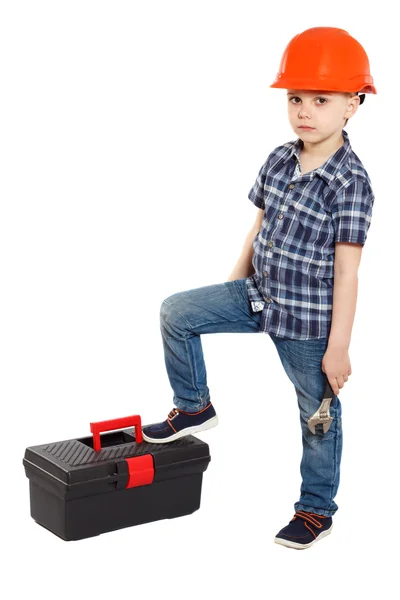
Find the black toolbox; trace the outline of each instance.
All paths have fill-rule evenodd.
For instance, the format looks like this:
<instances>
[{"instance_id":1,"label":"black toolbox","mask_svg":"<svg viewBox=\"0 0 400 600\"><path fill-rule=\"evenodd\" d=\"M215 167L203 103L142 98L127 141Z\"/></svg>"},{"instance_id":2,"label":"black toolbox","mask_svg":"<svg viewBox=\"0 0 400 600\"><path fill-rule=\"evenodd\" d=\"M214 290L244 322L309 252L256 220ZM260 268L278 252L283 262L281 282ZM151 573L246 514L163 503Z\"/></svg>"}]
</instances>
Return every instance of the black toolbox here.
<instances>
[{"instance_id":1,"label":"black toolbox","mask_svg":"<svg viewBox=\"0 0 400 600\"><path fill-rule=\"evenodd\" d=\"M152 521L191 514L200 507L202 476L210 461L209 446L194 436L188 436L171 443L151 444L143 441L140 416L135 416L89 424L93 436L28 447L23 460L26 475L29 479L31 516L37 522L64 540L76 540L93 536L106 532Z\"/></svg>"}]
</instances>

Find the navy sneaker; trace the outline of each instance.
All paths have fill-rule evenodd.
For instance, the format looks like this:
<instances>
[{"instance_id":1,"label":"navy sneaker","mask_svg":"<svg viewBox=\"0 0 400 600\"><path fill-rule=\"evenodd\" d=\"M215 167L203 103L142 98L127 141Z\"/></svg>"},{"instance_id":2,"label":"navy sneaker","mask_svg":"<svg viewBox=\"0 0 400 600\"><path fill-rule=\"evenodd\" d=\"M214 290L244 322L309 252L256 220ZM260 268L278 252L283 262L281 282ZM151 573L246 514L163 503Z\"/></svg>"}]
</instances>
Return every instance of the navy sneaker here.
<instances>
[{"instance_id":1,"label":"navy sneaker","mask_svg":"<svg viewBox=\"0 0 400 600\"><path fill-rule=\"evenodd\" d=\"M292 548L299 549L309 548L317 541L328 535L332 529L332 517L329 517L303 511L297 511L290 523L277 534L274 541L279 544Z\"/></svg>"},{"instance_id":2,"label":"navy sneaker","mask_svg":"<svg viewBox=\"0 0 400 600\"><path fill-rule=\"evenodd\" d=\"M218 418L214 408L210 402L205 408L200 411L193 413L185 412L175 408L169 413L166 421L144 427L142 431L144 440L151 443L163 443L172 442L185 436L189 435L215 427L218 423Z\"/></svg>"}]
</instances>

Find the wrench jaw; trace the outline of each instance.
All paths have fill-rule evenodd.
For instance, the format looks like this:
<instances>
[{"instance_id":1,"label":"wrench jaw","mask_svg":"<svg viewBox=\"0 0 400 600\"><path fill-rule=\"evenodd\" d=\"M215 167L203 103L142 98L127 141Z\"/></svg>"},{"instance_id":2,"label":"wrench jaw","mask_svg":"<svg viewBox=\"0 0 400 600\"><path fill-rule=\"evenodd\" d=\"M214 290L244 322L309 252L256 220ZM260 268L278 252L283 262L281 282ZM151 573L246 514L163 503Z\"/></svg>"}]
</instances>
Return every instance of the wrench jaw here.
<instances>
[{"instance_id":1,"label":"wrench jaw","mask_svg":"<svg viewBox=\"0 0 400 600\"><path fill-rule=\"evenodd\" d=\"M324 398L322 401L320 406L316 412L312 415L308 421L308 426L311 432L314 434L316 433L315 426L322 423L324 433L327 433L333 420L330 414L330 405L333 398Z\"/></svg>"},{"instance_id":2,"label":"wrench jaw","mask_svg":"<svg viewBox=\"0 0 400 600\"><path fill-rule=\"evenodd\" d=\"M312 416L308 421L308 427L311 432L315 435L315 424L312 420Z\"/></svg>"},{"instance_id":3,"label":"wrench jaw","mask_svg":"<svg viewBox=\"0 0 400 600\"><path fill-rule=\"evenodd\" d=\"M324 433L327 433L333 420L333 417L329 416L328 418L329 420L324 422L323 425L323 429Z\"/></svg>"}]
</instances>

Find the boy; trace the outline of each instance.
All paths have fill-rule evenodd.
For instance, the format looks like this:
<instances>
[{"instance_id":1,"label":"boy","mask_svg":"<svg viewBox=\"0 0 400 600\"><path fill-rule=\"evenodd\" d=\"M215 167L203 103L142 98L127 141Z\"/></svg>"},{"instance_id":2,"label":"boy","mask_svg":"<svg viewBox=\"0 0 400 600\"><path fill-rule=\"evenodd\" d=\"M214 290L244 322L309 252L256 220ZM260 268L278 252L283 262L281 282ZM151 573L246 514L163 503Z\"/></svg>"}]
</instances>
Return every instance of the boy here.
<instances>
[{"instance_id":1,"label":"boy","mask_svg":"<svg viewBox=\"0 0 400 600\"><path fill-rule=\"evenodd\" d=\"M175 406L164 422L143 428L143 437L147 442L164 443L216 426L219 420L209 398L200 334L223 332L262 332L270 334L286 373L295 387L299 407L302 432L303 454L300 468L302 479L300 499L294 506L296 512L290 523L278 533L275 542L296 549L307 548L332 531L332 517L338 509L334 499L338 489L342 444L341 405L337 395L352 372L348 351L355 312L358 280L357 272L371 219L374 198L367 172L351 148L348 136L343 128L363 101L366 93L376 93L365 52L359 43L344 30L326 27L309 29L293 38L285 50L277 77L271 87L287 89L288 114L290 123L298 139L278 147L270 154L248 196L258 209L256 220L245 241L242 253L227 282L178 293L164 300L161 307L161 327L167 372L173 389ZM334 394L329 412L334 419L326 433L319 425L312 434L307 421L320 407L328 381Z\"/></svg>"}]
</instances>

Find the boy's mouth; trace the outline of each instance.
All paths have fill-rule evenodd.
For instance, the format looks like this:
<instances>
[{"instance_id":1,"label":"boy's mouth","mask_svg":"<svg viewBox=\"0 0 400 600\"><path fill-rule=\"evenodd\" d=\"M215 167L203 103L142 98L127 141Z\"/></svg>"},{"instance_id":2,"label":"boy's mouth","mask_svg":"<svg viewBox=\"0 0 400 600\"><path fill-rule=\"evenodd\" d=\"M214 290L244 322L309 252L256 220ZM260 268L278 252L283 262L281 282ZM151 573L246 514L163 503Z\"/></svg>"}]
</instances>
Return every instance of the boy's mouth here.
<instances>
[{"instance_id":1,"label":"boy's mouth","mask_svg":"<svg viewBox=\"0 0 400 600\"><path fill-rule=\"evenodd\" d=\"M299 126L299 129L308 130L314 130L314 128L307 126Z\"/></svg>"}]
</instances>

